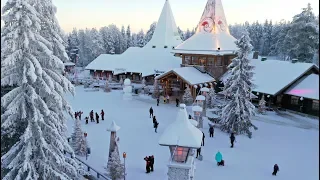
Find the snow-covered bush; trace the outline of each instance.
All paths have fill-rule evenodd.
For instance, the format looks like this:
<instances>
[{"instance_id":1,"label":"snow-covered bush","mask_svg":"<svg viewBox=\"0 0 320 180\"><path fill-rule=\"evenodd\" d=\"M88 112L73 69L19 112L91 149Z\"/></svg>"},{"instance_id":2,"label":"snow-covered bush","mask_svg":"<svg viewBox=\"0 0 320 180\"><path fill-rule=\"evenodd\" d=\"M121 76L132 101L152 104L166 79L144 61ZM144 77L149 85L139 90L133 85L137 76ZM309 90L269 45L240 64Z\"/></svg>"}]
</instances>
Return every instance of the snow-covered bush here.
<instances>
[{"instance_id":1,"label":"snow-covered bush","mask_svg":"<svg viewBox=\"0 0 320 180\"><path fill-rule=\"evenodd\" d=\"M122 84L123 86L123 78L121 77L119 82L121 86Z\"/></svg>"},{"instance_id":2,"label":"snow-covered bush","mask_svg":"<svg viewBox=\"0 0 320 180\"><path fill-rule=\"evenodd\" d=\"M104 88L105 92L111 92L111 88L109 86L109 82L107 81L106 80L105 89Z\"/></svg>"},{"instance_id":3,"label":"snow-covered bush","mask_svg":"<svg viewBox=\"0 0 320 180\"><path fill-rule=\"evenodd\" d=\"M109 75L108 78L108 82L111 83L112 81L112 75Z\"/></svg>"},{"instance_id":4,"label":"snow-covered bush","mask_svg":"<svg viewBox=\"0 0 320 180\"><path fill-rule=\"evenodd\" d=\"M248 55L252 48L248 34L244 34L240 39L236 41L236 45L237 45L239 49L237 53L237 58L233 59L231 64L227 67L230 68L230 75L228 79L225 83L224 94L228 94L230 99L222 109L222 117L220 122L221 124L220 129L225 132L233 132L236 134L242 134L246 133L251 139L252 132L250 130L251 127L255 127L251 122L251 118L255 113L255 106L251 103L250 99L251 93L248 89L252 89L253 85L252 79L253 73L253 68L249 63Z\"/></svg>"},{"instance_id":5,"label":"snow-covered bush","mask_svg":"<svg viewBox=\"0 0 320 180\"><path fill-rule=\"evenodd\" d=\"M114 150L111 154L111 155L108 160L107 167L105 168L107 171L107 176L113 180L120 180L124 178L124 173L125 173L124 169L124 165L121 161L119 153L117 146L116 146Z\"/></svg>"},{"instance_id":6,"label":"snow-covered bush","mask_svg":"<svg viewBox=\"0 0 320 180\"><path fill-rule=\"evenodd\" d=\"M85 156L87 152L87 144L86 137L85 137L83 132L81 128L81 125L80 120L75 119L74 130L74 131L71 137L72 141L72 143L71 143L74 150L75 154L81 156Z\"/></svg>"},{"instance_id":7,"label":"snow-covered bush","mask_svg":"<svg viewBox=\"0 0 320 180\"><path fill-rule=\"evenodd\" d=\"M183 102L184 103L188 105L189 104L193 103L193 99L190 88L188 87L190 86L187 86L184 93L182 98Z\"/></svg>"},{"instance_id":8,"label":"snow-covered bush","mask_svg":"<svg viewBox=\"0 0 320 180\"><path fill-rule=\"evenodd\" d=\"M266 109L266 102L264 96L264 94L259 102L259 113L265 113Z\"/></svg>"},{"instance_id":9,"label":"snow-covered bush","mask_svg":"<svg viewBox=\"0 0 320 180\"><path fill-rule=\"evenodd\" d=\"M146 86L146 81L144 77L141 82L143 88L144 87Z\"/></svg>"},{"instance_id":10,"label":"snow-covered bush","mask_svg":"<svg viewBox=\"0 0 320 180\"><path fill-rule=\"evenodd\" d=\"M160 94L159 85L158 84L158 80L155 79L154 81L153 88L153 92L152 97L155 98L159 98Z\"/></svg>"},{"instance_id":11,"label":"snow-covered bush","mask_svg":"<svg viewBox=\"0 0 320 180\"><path fill-rule=\"evenodd\" d=\"M206 102L208 107L213 107L216 100L216 96L215 89L211 87L210 89L209 87L209 91L206 96Z\"/></svg>"}]
</instances>

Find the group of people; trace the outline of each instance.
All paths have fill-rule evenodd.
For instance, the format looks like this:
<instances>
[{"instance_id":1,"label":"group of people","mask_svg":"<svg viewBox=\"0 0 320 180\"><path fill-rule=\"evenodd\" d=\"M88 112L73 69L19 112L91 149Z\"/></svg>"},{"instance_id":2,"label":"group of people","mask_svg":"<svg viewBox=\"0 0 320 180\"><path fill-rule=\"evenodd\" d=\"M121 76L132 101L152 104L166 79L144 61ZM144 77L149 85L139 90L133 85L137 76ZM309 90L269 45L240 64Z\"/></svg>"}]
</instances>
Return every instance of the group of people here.
<instances>
[{"instance_id":1,"label":"group of people","mask_svg":"<svg viewBox=\"0 0 320 180\"><path fill-rule=\"evenodd\" d=\"M168 94L164 99L164 103L167 103L168 105L170 98ZM179 103L180 101L177 97L176 99L176 107L179 107ZM157 101L157 106L159 106L160 100L158 96Z\"/></svg>"},{"instance_id":2,"label":"group of people","mask_svg":"<svg viewBox=\"0 0 320 180\"><path fill-rule=\"evenodd\" d=\"M97 112L94 114L93 110L91 110L89 114L90 115L86 117L85 118L86 123L87 125L89 121L89 117L90 117L90 121L92 122L96 122L97 124L99 123L99 119L100 117L98 113ZM81 120L81 115L84 113L81 111L77 111L79 112L75 112L75 119L77 119ZM104 120L104 114L105 114L103 110L103 108L100 113L101 117L101 120ZM94 116L95 115L95 119Z\"/></svg>"},{"instance_id":3,"label":"group of people","mask_svg":"<svg viewBox=\"0 0 320 180\"><path fill-rule=\"evenodd\" d=\"M154 171L154 156L153 155L151 156L147 156L143 159L146 161L146 173L149 173Z\"/></svg>"},{"instance_id":4,"label":"group of people","mask_svg":"<svg viewBox=\"0 0 320 180\"><path fill-rule=\"evenodd\" d=\"M153 109L151 106L149 110L150 118L152 117L153 119L153 127L155 128L155 132L157 133L157 129L159 124L156 118L156 115L155 117L153 113Z\"/></svg>"}]
</instances>

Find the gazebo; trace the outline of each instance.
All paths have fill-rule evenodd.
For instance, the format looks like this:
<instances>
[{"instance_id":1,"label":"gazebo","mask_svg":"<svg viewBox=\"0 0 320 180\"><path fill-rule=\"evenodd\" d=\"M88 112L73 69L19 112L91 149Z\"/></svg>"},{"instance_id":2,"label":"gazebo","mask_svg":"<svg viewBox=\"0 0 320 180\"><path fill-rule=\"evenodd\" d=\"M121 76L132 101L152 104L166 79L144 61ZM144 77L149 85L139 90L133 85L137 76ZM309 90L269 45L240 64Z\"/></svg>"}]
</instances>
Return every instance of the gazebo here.
<instances>
[{"instance_id":1,"label":"gazebo","mask_svg":"<svg viewBox=\"0 0 320 180\"><path fill-rule=\"evenodd\" d=\"M187 113L185 104L180 104L180 108L175 121L165 129L159 140L159 145L164 146L169 146L171 156L168 165L168 180L177 180L175 179L184 180L189 180L193 178L194 170L195 168L193 155L194 149L197 149L201 147L202 136L202 132L192 124L188 118L188 114Z\"/></svg>"}]
</instances>

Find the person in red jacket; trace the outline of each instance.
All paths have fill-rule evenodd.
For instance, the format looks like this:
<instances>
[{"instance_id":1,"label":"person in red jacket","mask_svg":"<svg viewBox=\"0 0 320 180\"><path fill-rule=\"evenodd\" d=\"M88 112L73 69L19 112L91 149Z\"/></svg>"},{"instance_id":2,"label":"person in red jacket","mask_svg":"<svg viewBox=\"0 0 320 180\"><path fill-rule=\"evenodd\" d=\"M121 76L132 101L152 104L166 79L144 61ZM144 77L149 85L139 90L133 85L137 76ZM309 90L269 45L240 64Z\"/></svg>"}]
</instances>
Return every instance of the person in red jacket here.
<instances>
[{"instance_id":1,"label":"person in red jacket","mask_svg":"<svg viewBox=\"0 0 320 180\"><path fill-rule=\"evenodd\" d=\"M102 108L100 115L101 115L101 119L104 120L104 112Z\"/></svg>"},{"instance_id":2,"label":"person in red jacket","mask_svg":"<svg viewBox=\"0 0 320 180\"><path fill-rule=\"evenodd\" d=\"M146 161L146 173L150 173L150 164L151 164L150 160L147 156L143 159Z\"/></svg>"}]
</instances>

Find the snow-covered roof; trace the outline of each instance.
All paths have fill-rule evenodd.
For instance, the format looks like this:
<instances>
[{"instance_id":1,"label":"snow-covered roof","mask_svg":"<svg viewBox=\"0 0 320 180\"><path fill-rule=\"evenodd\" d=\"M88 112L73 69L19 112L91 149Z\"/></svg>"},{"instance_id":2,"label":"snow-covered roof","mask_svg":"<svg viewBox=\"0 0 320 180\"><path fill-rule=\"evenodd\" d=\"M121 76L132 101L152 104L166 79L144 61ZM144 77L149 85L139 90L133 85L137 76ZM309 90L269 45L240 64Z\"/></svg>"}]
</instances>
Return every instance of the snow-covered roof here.
<instances>
[{"instance_id":1,"label":"snow-covered roof","mask_svg":"<svg viewBox=\"0 0 320 180\"><path fill-rule=\"evenodd\" d=\"M64 64L64 66L75 66L75 63L71 62L66 62L62 64Z\"/></svg>"},{"instance_id":2,"label":"snow-covered roof","mask_svg":"<svg viewBox=\"0 0 320 180\"><path fill-rule=\"evenodd\" d=\"M193 113L194 111L198 112L202 112L203 110L203 108L197 105L195 106L193 106L192 109Z\"/></svg>"},{"instance_id":3,"label":"snow-covered roof","mask_svg":"<svg viewBox=\"0 0 320 180\"><path fill-rule=\"evenodd\" d=\"M202 136L202 132L192 124L188 118L188 115L186 109L186 105L184 104L180 104L180 108L178 112L176 120L165 129L159 140L159 144L163 146L176 146L185 147L198 148L201 146Z\"/></svg>"},{"instance_id":4,"label":"snow-covered roof","mask_svg":"<svg viewBox=\"0 0 320 180\"><path fill-rule=\"evenodd\" d=\"M211 76L205 73L200 72L200 71L193 67L181 67L179 68L171 69L171 70L164 73L158 76L156 76L156 79L159 79L171 73L173 73L177 75L185 81L190 85L194 85L202 83L206 83L215 81L215 79Z\"/></svg>"},{"instance_id":5,"label":"snow-covered roof","mask_svg":"<svg viewBox=\"0 0 320 180\"><path fill-rule=\"evenodd\" d=\"M182 41L179 34L171 8L170 4L168 0L166 0L165 4L164 5L155 30L153 34L152 39L143 47L146 48L152 48L152 46L155 46L155 48L164 48L166 45L168 49L172 49L172 47L175 47L181 43L182 43Z\"/></svg>"},{"instance_id":6,"label":"snow-covered roof","mask_svg":"<svg viewBox=\"0 0 320 180\"><path fill-rule=\"evenodd\" d=\"M115 132L119 130L121 128L115 123L114 119L111 124L107 129L107 131Z\"/></svg>"},{"instance_id":7,"label":"snow-covered roof","mask_svg":"<svg viewBox=\"0 0 320 180\"><path fill-rule=\"evenodd\" d=\"M201 95L198 95L196 98L196 100L204 101L205 100L205 96Z\"/></svg>"},{"instance_id":8,"label":"snow-covered roof","mask_svg":"<svg viewBox=\"0 0 320 180\"><path fill-rule=\"evenodd\" d=\"M236 39L230 34L227 22L225 16L221 0L208 0L200 20L198 26L196 33L191 37L175 48L172 52L175 53L201 54L223 55L226 54L234 54L238 48L235 44ZM220 48L220 50L217 49Z\"/></svg>"},{"instance_id":9,"label":"snow-covered roof","mask_svg":"<svg viewBox=\"0 0 320 180\"><path fill-rule=\"evenodd\" d=\"M307 76L298 81L291 86L285 93L286 94L302 97L312 99L319 100L319 75L317 74L311 74Z\"/></svg>"},{"instance_id":10,"label":"snow-covered roof","mask_svg":"<svg viewBox=\"0 0 320 180\"><path fill-rule=\"evenodd\" d=\"M125 72L129 72L142 73L142 76L153 74L160 71L164 72L174 68L180 67L182 61L180 57L175 57L171 52L170 54L170 49L160 48L147 48L131 47L122 54L116 55L102 54L89 64L85 69L92 70L97 70L114 71L114 74L120 74Z\"/></svg>"},{"instance_id":11,"label":"snow-covered roof","mask_svg":"<svg viewBox=\"0 0 320 180\"><path fill-rule=\"evenodd\" d=\"M209 88L205 87L204 87L199 90L202 92L209 92Z\"/></svg>"},{"instance_id":12,"label":"snow-covered roof","mask_svg":"<svg viewBox=\"0 0 320 180\"><path fill-rule=\"evenodd\" d=\"M262 61L259 59L251 59L250 64L255 67L253 71L254 73L253 78L255 86L252 91L259 92L272 95L276 95L293 83L305 73L312 68L318 69L314 64L308 63L293 63L289 61L274 60L270 60ZM219 79L225 82L228 77L230 72L228 71Z\"/></svg>"}]
</instances>

